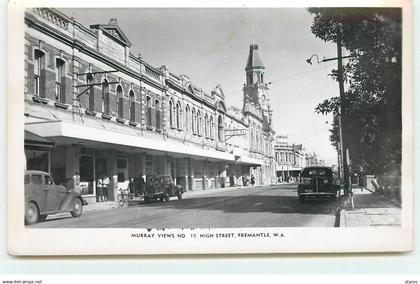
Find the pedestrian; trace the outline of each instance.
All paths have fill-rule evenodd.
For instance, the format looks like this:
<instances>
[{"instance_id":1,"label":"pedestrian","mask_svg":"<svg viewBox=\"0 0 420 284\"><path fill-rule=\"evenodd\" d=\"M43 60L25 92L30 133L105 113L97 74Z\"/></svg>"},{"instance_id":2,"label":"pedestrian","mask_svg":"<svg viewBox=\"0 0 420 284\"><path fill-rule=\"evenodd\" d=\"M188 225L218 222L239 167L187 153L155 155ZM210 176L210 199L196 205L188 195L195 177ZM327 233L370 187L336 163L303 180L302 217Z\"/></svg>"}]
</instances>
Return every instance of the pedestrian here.
<instances>
[{"instance_id":1,"label":"pedestrian","mask_svg":"<svg viewBox=\"0 0 420 284\"><path fill-rule=\"evenodd\" d=\"M110 181L107 175L104 174L102 177L102 184L103 188L102 186L103 196L103 201L107 202L108 200L108 186L110 182Z\"/></svg>"},{"instance_id":2,"label":"pedestrian","mask_svg":"<svg viewBox=\"0 0 420 284\"><path fill-rule=\"evenodd\" d=\"M97 180L96 193L96 201L99 202L103 202L103 182L102 175L100 175Z\"/></svg>"},{"instance_id":3,"label":"pedestrian","mask_svg":"<svg viewBox=\"0 0 420 284\"><path fill-rule=\"evenodd\" d=\"M358 174L359 188L360 186L361 191L363 191L365 182L365 174L363 168L364 167L360 167Z\"/></svg>"},{"instance_id":4,"label":"pedestrian","mask_svg":"<svg viewBox=\"0 0 420 284\"><path fill-rule=\"evenodd\" d=\"M255 179L254 175L251 175L251 184L253 187L255 183Z\"/></svg>"},{"instance_id":5,"label":"pedestrian","mask_svg":"<svg viewBox=\"0 0 420 284\"><path fill-rule=\"evenodd\" d=\"M129 193L131 198L130 198L131 200L132 196L134 196L135 192L135 187L136 187L135 185L134 178L131 178L130 177L129 182L127 190Z\"/></svg>"},{"instance_id":6,"label":"pedestrian","mask_svg":"<svg viewBox=\"0 0 420 284\"><path fill-rule=\"evenodd\" d=\"M140 196L143 197L145 192L146 180L146 175L141 175L140 178Z\"/></svg>"}]
</instances>

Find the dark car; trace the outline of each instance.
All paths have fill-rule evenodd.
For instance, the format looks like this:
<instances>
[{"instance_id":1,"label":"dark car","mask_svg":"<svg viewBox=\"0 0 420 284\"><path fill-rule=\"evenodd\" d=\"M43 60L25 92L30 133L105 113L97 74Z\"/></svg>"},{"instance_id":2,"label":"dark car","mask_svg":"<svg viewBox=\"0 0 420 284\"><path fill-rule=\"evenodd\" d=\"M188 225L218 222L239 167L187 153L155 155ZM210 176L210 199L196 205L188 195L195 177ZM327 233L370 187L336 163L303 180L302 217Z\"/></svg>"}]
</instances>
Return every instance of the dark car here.
<instances>
[{"instance_id":1,"label":"dark car","mask_svg":"<svg viewBox=\"0 0 420 284\"><path fill-rule=\"evenodd\" d=\"M307 167L302 170L300 174L300 179L298 187L298 192L299 200L302 202L308 199L335 199L337 194L337 190L339 189L339 185L336 185L332 169L329 167L323 167L319 166L317 167Z\"/></svg>"},{"instance_id":2,"label":"dark car","mask_svg":"<svg viewBox=\"0 0 420 284\"><path fill-rule=\"evenodd\" d=\"M64 186L55 184L53 178L48 173L41 171L29 170L25 172L24 180L25 186L25 223L29 225L46 219L49 214L52 214L64 212L70 212L73 217L77 217L81 216L83 209L83 200L81 195L73 190L68 189Z\"/></svg>"},{"instance_id":3,"label":"dark car","mask_svg":"<svg viewBox=\"0 0 420 284\"><path fill-rule=\"evenodd\" d=\"M146 182L146 186L144 196L144 200L147 202L154 199L158 199L162 201L169 201L171 197L177 196L180 201L182 199L183 189L181 185L175 185L171 177L167 175L163 175L155 177L148 177Z\"/></svg>"}]
</instances>

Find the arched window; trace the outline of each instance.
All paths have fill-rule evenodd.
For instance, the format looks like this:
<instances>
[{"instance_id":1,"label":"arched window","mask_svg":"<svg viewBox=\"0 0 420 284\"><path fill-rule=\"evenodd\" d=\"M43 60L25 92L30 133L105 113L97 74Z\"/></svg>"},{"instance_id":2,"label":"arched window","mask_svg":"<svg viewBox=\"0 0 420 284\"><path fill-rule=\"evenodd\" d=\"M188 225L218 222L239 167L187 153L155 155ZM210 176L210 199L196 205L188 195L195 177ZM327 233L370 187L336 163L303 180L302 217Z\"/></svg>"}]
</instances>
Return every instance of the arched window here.
<instances>
[{"instance_id":1,"label":"arched window","mask_svg":"<svg viewBox=\"0 0 420 284\"><path fill-rule=\"evenodd\" d=\"M151 98L152 97L148 96L146 98L146 122L147 126L152 126L152 111Z\"/></svg>"},{"instance_id":2,"label":"arched window","mask_svg":"<svg viewBox=\"0 0 420 284\"><path fill-rule=\"evenodd\" d=\"M157 100L155 102L155 111L156 109L155 113L156 129L160 129L161 127L161 115L160 106L160 102L161 101Z\"/></svg>"},{"instance_id":3,"label":"arched window","mask_svg":"<svg viewBox=\"0 0 420 284\"><path fill-rule=\"evenodd\" d=\"M260 135L258 131L258 129L255 136L256 144L255 142L256 146L256 150L259 151L260 150L259 147L259 139Z\"/></svg>"},{"instance_id":4,"label":"arched window","mask_svg":"<svg viewBox=\"0 0 420 284\"><path fill-rule=\"evenodd\" d=\"M117 89L117 111L118 117L123 118L124 116L124 105L123 90L120 84L119 86L118 84Z\"/></svg>"},{"instance_id":5,"label":"arched window","mask_svg":"<svg viewBox=\"0 0 420 284\"><path fill-rule=\"evenodd\" d=\"M45 53L39 50L35 50L34 55L34 95L36 96L45 97L45 92L40 93L42 92L40 90L41 86L41 82L44 82L44 76L42 70L45 69Z\"/></svg>"},{"instance_id":6,"label":"arched window","mask_svg":"<svg viewBox=\"0 0 420 284\"><path fill-rule=\"evenodd\" d=\"M56 80L55 87L55 99L60 102L65 103L65 97L64 86L63 82L65 75L65 62L61 59L57 58L55 62L55 82Z\"/></svg>"},{"instance_id":7,"label":"arched window","mask_svg":"<svg viewBox=\"0 0 420 284\"><path fill-rule=\"evenodd\" d=\"M109 86L108 82L106 79L103 81L102 88L102 102L101 109L102 113L107 114L105 115L110 115L110 103Z\"/></svg>"},{"instance_id":8,"label":"arched window","mask_svg":"<svg viewBox=\"0 0 420 284\"><path fill-rule=\"evenodd\" d=\"M181 107L179 102L177 102L176 107L176 126L177 128L181 128Z\"/></svg>"},{"instance_id":9,"label":"arched window","mask_svg":"<svg viewBox=\"0 0 420 284\"><path fill-rule=\"evenodd\" d=\"M208 134L209 127L208 123L209 123L208 119L208 115L206 113L205 118L205 128L204 126L205 130L205 137L209 137L209 132Z\"/></svg>"},{"instance_id":10,"label":"arched window","mask_svg":"<svg viewBox=\"0 0 420 284\"><path fill-rule=\"evenodd\" d=\"M210 124L209 122L210 126L210 138L214 138L214 131L215 127L214 123L213 116L210 116Z\"/></svg>"},{"instance_id":11,"label":"arched window","mask_svg":"<svg viewBox=\"0 0 420 284\"><path fill-rule=\"evenodd\" d=\"M220 115L219 114L218 121L218 139L219 141L223 141L223 129L224 129L222 116Z\"/></svg>"},{"instance_id":12,"label":"arched window","mask_svg":"<svg viewBox=\"0 0 420 284\"><path fill-rule=\"evenodd\" d=\"M185 109L185 130L189 131L190 125L190 109L188 104Z\"/></svg>"},{"instance_id":13,"label":"arched window","mask_svg":"<svg viewBox=\"0 0 420 284\"><path fill-rule=\"evenodd\" d=\"M94 110L94 90L93 86L89 86L88 88L87 94L88 102L86 107L89 109ZM87 85L91 85L94 83L94 79L92 74L88 74L86 78Z\"/></svg>"},{"instance_id":14,"label":"arched window","mask_svg":"<svg viewBox=\"0 0 420 284\"><path fill-rule=\"evenodd\" d=\"M201 116L199 111L197 111L196 126L197 135L198 134L202 133L201 132Z\"/></svg>"},{"instance_id":15,"label":"arched window","mask_svg":"<svg viewBox=\"0 0 420 284\"><path fill-rule=\"evenodd\" d=\"M174 126L173 115L173 102L171 99L169 102L169 116L170 126L174 127L172 126Z\"/></svg>"},{"instance_id":16,"label":"arched window","mask_svg":"<svg viewBox=\"0 0 420 284\"><path fill-rule=\"evenodd\" d=\"M196 124L196 117L197 119L196 115L194 107L192 110L191 128L192 133L195 133L196 132L195 128Z\"/></svg>"},{"instance_id":17,"label":"arched window","mask_svg":"<svg viewBox=\"0 0 420 284\"><path fill-rule=\"evenodd\" d=\"M250 149L253 150L254 150L254 130L252 126L251 125L250 138Z\"/></svg>"},{"instance_id":18,"label":"arched window","mask_svg":"<svg viewBox=\"0 0 420 284\"><path fill-rule=\"evenodd\" d=\"M130 121L135 121L135 94L133 90L130 90L129 95L129 100L130 116Z\"/></svg>"}]
</instances>

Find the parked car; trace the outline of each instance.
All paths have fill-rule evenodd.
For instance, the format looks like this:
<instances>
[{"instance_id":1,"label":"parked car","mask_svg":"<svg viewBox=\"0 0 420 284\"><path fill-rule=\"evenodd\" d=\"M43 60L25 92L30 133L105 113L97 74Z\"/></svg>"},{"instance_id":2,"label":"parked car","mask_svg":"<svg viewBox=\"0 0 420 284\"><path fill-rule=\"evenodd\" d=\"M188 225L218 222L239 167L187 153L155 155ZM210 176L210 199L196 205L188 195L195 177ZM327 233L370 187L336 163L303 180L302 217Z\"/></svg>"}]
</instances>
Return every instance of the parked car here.
<instances>
[{"instance_id":1,"label":"parked car","mask_svg":"<svg viewBox=\"0 0 420 284\"><path fill-rule=\"evenodd\" d=\"M183 189L181 185L175 185L170 175L162 175L155 177L148 177L146 182L146 186L144 196L144 201L157 200L157 199L168 202L171 197L177 196L180 201L182 199Z\"/></svg>"},{"instance_id":2,"label":"parked car","mask_svg":"<svg viewBox=\"0 0 420 284\"><path fill-rule=\"evenodd\" d=\"M339 188L333 175L332 169L329 167L316 166L318 167L307 167L302 170L300 174L300 178L298 188L298 195L301 203L307 199L318 199L320 198L335 199Z\"/></svg>"},{"instance_id":3,"label":"parked car","mask_svg":"<svg viewBox=\"0 0 420 284\"><path fill-rule=\"evenodd\" d=\"M55 184L53 178L48 173L41 171L29 170L25 172L24 180L25 186L25 224L33 224L39 221L44 221L50 213L51 214L66 212L70 212L73 217L78 217L82 215L84 202L81 195L72 189L68 189L64 186Z\"/></svg>"}]
</instances>

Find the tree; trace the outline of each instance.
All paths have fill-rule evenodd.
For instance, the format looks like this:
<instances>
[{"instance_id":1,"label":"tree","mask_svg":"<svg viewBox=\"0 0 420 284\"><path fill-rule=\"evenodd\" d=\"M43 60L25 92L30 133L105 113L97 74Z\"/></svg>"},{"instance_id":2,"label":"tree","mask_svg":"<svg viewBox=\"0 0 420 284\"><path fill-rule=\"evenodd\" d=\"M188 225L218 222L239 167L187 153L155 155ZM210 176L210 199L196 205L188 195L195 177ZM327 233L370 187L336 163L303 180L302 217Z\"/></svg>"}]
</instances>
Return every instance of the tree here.
<instances>
[{"instance_id":1,"label":"tree","mask_svg":"<svg viewBox=\"0 0 420 284\"><path fill-rule=\"evenodd\" d=\"M314 109L321 114L333 113L335 117L340 114L340 104L346 123L342 125L342 129L350 155L352 165L363 166L370 172L379 174L399 168L401 161L401 146L402 124L401 116L402 36L401 9L395 8L309 8L308 12L315 16L311 28L313 34L324 41L337 42L337 34L341 33L342 45L351 57L344 63L344 79L348 87L341 103L339 96L324 101ZM339 143L339 135L337 119L335 118L330 139L336 148ZM332 70L330 76L337 81L337 70Z\"/></svg>"}]
</instances>

